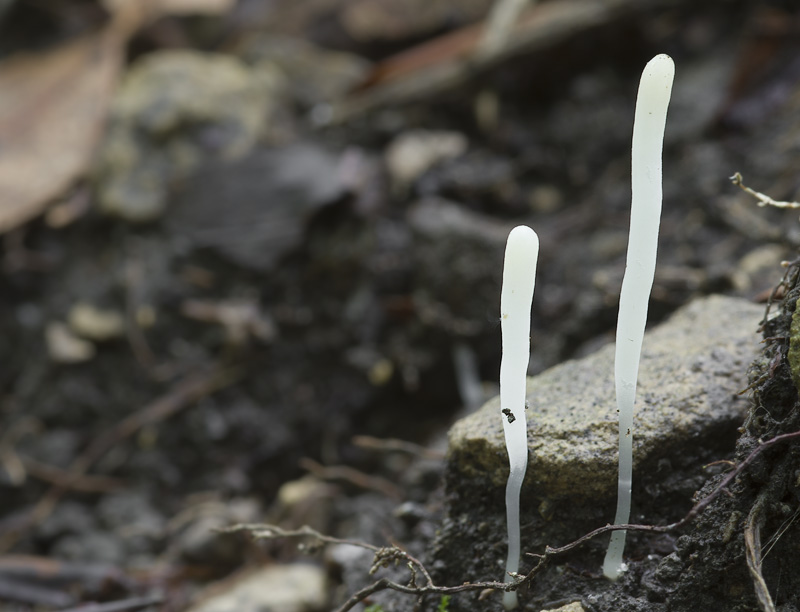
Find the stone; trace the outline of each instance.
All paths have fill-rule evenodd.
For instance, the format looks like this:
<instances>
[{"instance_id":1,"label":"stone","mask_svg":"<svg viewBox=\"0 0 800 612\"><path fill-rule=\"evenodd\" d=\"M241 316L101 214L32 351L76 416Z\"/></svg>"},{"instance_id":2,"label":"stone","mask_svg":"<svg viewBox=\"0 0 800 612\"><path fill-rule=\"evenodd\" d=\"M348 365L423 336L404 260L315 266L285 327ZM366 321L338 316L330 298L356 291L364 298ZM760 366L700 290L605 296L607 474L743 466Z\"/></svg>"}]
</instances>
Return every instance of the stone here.
<instances>
[{"instance_id":1,"label":"stone","mask_svg":"<svg viewBox=\"0 0 800 612\"><path fill-rule=\"evenodd\" d=\"M677 311L669 320L645 334L634 417L634 467L666 457L682 442L708 433L718 427L735 423L744 416L749 401L738 393L747 386L746 370L758 353L760 338L756 331L765 307L737 298L714 296L699 299ZM583 359L567 361L527 380L529 464L523 490L548 500L610 498L616 494L617 479L618 431L614 383L614 343ZM495 397L473 414L455 423L449 434L448 467L450 477L485 482L496 488L504 487L509 472L500 413L499 397Z\"/></svg>"},{"instance_id":2,"label":"stone","mask_svg":"<svg viewBox=\"0 0 800 612\"><path fill-rule=\"evenodd\" d=\"M541 610L541 612L585 612L585 608L582 606L581 602L573 602L564 606L554 609Z\"/></svg>"},{"instance_id":3,"label":"stone","mask_svg":"<svg viewBox=\"0 0 800 612\"><path fill-rule=\"evenodd\" d=\"M430 168L443 161L463 154L468 148L467 138L461 133L451 131L411 130L396 137L389 145L386 152L386 165L394 186L399 189L405 189Z\"/></svg>"},{"instance_id":4,"label":"stone","mask_svg":"<svg viewBox=\"0 0 800 612\"><path fill-rule=\"evenodd\" d=\"M102 342L122 337L125 332L125 322L123 314L119 311L108 309L102 309L85 302L78 302L71 307L67 317L67 321L70 328L76 335L87 340L98 342Z\"/></svg>"},{"instance_id":5,"label":"stone","mask_svg":"<svg viewBox=\"0 0 800 612\"><path fill-rule=\"evenodd\" d=\"M92 359L96 353L96 349L93 343L82 339L76 336L67 325L59 321L50 321L45 328L45 340L49 356L54 362L68 364L81 363Z\"/></svg>"},{"instance_id":6,"label":"stone","mask_svg":"<svg viewBox=\"0 0 800 612\"><path fill-rule=\"evenodd\" d=\"M203 599L189 608L189 612L239 612L243 610L257 610L261 612L308 612L324 609L327 602L326 574L323 568L310 564L299 563L286 565L271 565L245 575L234 581L220 592L218 584L214 594Z\"/></svg>"},{"instance_id":7,"label":"stone","mask_svg":"<svg viewBox=\"0 0 800 612\"><path fill-rule=\"evenodd\" d=\"M257 522L261 510L257 500L250 498L235 498L224 502L216 502L200 501L195 505L188 507L185 514L191 517L186 525L174 539L174 548L182 560L207 566L232 567L241 562L243 551L241 540L219 530L234 524Z\"/></svg>"},{"instance_id":8,"label":"stone","mask_svg":"<svg viewBox=\"0 0 800 612\"><path fill-rule=\"evenodd\" d=\"M135 63L126 77L113 103L107 135L100 153L97 173L97 203L102 212L133 222L148 222L159 218L164 212L172 186L195 170L205 161L215 159L230 160L239 158L251 149L266 129L267 120L282 92L282 80L276 70L271 78L262 66L256 73L240 61L226 55L188 51L161 51L147 55Z\"/></svg>"}]
</instances>

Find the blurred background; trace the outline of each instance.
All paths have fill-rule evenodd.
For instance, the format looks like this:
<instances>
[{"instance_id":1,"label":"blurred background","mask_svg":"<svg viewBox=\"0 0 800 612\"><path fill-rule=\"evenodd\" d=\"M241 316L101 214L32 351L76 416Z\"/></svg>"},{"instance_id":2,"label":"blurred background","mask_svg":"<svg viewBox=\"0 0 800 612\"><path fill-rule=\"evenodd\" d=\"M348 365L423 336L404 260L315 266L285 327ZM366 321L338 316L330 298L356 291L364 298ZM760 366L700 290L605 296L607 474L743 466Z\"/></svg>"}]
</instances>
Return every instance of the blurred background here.
<instances>
[{"instance_id":1,"label":"blurred background","mask_svg":"<svg viewBox=\"0 0 800 612\"><path fill-rule=\"evenodd\" d=\"M794 1L533 0L1 0L0 13L0 601L13 610L66 609L93 600L114 609L202 609L206 584L231 576L217 591L232 592L243 568L266 567L286 586L292 546L267 549L210 529L240 522L274 521L349 534L370 509L416 504L435 513L447 426L495 393L500 359L499 292L504 241L512 226L529 223L541 237L541 252L533 311L531 373L592 351L612 339L626 247L630 200L630 145L636 89L643 64L660 52L673 56L677 68L665 139L663 216L650 324L697 296L720 292L764 301L800 242L797 211L762 208L728 179L738 170L747 185L778 200L800 200L800 10ZM260 602L268 610L328 610L347 561L329 559L299 580L291 605Z\"/></svg>"}]
</instances>

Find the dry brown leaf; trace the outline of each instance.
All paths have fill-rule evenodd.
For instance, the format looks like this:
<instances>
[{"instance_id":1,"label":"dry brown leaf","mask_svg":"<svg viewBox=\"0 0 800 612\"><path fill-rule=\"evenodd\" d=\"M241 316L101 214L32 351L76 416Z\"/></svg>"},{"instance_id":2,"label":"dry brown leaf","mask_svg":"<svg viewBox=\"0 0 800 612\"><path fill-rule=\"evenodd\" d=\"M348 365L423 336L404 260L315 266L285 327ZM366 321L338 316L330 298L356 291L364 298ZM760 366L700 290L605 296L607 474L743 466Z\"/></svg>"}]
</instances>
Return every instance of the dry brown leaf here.
<instances>
[{"instance_id":1,"label":"dry brown leaf","mask_svg":"<svg viewBox=\"0 0 800 612\"><path fill-rule=\"evenodd\" d=\"M133 15L138 15L138 21L142 23L164 16L205 15L219 15L228 12L235 4L236 0L102 0L103 6L111 13L117 16L123 12Z\"/></svg>"},{"instance_id":2,"label":"dry brown leaf","mask_svg":"<svg viewBox=\"0 0 800 612\"><path fill-rule=\"evenodd\" d=\"M159 9L162 14L177 15L187 15L196 14L215 15L222 14L230 10L235 5L235 0L158 0Z\"/></svg>"},{"instance_id":3,"label":"dry brown leaf","mask_svg":"<svg viewBox=\"0 0 800 612\"><path fill-rule=\"evenodd\" d=\"M40 214L51 200L60 195L83 174L90 163L94 147L101 132L110 99L123 57L126 29L111 25L102 32L78 39L56 49L42 53L16 56L0 64L0 232L8 231Z\"/></svg>"},{"instance_id":4,"label":"dry brown leaf","mask_svg":"<svg viewBox=\"0 0 800 612\"><path fill-rule=\"evenodd\" d=\"M42 213L49 203L68 189L88 168L103 125L123 60L125 44L131 34L147 21L158 15L175 14L220 14L232 8L235 0L105 0L104 5L114 17L109 25L99 33L77 39L50 51L13 57L0 64L0 233L13 229Z\"/></svg>"}]
</instances>

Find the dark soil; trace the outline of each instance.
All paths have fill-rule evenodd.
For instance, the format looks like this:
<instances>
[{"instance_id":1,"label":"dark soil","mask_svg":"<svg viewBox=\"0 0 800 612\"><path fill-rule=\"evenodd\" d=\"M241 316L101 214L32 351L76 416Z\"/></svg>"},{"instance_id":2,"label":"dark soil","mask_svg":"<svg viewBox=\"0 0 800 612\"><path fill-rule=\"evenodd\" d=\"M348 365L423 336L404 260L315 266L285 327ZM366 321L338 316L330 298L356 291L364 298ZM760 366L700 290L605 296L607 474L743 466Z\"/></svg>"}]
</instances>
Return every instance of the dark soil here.
<instances>
[{"instance_id":1,"label":"dark soil","mask_svg":"<svg viewBox=\"0 0 800 612\"><path fill-rule=\"evenodd\" d=\"M285 102L276 131L245 158L229 166L217 161L174 186L168 212L152 225L136 226L92 212L58 230L39 219L5 236L0 277L0 542L5 553L32 555L74 568L103 567L102 577L72 576L54 588L31 572L24 581L46 599L27 599L9 588L0 593L20 610L54 609L89 601L109 601L158 589L171 609L182 609L198 587L255 559L296 560L291 546L252 547L243 539L216 539L198 552L178 520L210 500L229 510L247 501L252 510L220 519L226 524L276 517L298 526L309 516L296 509L286 518L276 498L282 485L312 471L331 484L316 526L339 536L403 544L430 563L435 579L448 584L494 579L505 550L494 520L477 515L479 507L502 517L496 494L441 489L442 461L410 459L404 451L366 449L352 441L359 434L441 446L442 434L466 403L458 388L465 375L453 356L463 350L475 360L480 381L496 381L500 352L497 312L504 233L521 222L536 228L542 243L533 319L531 374L591 350L612 337L624 261L629 207L629 142L640 67L656 53L669 52L678 67L664 156L665 199L650 322L655 323L694 297L717 292L756 298L780 282L780 258L791 258L800 240L796 212L760 208L727 180L737 170L751 186L778 199L799 199L800 115L798 9L790 2L764 4L740 0L721 4L675 2L650 6L508 62L457 89L417 103L378 109L341 125L318 127L298 100ZM767 589L782 612L800 609L797 554L798 461L796 441L766 451L689 529L661 536L629 534L632 570L615 586L599 578L603 537L558 561L521 597L527 611L579 600L591 611L753 610L757 605L743 550L747 519L760 530ZM655 500L638 508L637 523L676 521L722 477L702 468L714 460L741 460L763 440L800 429L797 395L787 358L798 276L792 267L779 315L765 323L765 358L752 366L754 409L740 431L721 432L713 447L694 449L642 484ZM124 313L128 333L98 346L94 359L69 365L51 360L43 337L48 323L64 320L78 301ZM393 138L416 128L459 131L469 141L466 153L432 167L404 189L393 188L382 157ZM134 55L165 47L169 41L228 53L245 36L269 36L279 29L271 20L207 24L174 18L154 25L133 42ZM372 60L461 24L458 20L398 40L358 40L335 20L342 2L287 23L285 34L331 43ZM614 512L605 505L578 516L556 508L551 522L530 513L525 548L533 553L607 523ZM476 496L476 516L458 517L470 530L439 523L444 495ZM369 481L331 476L303 459L383 478L398 487L394 498ZM488 132L474 118L476 96L492 91L500 104L497 124ZM366 577L367 568L341 562L331 573L346 585L334 594L336 605ZM497 610L497 599L478 604L472 595L454 599L449 610ZM107 480L71 479L62 472L91 455L87 474ZM251 309L231 324L217 310L231 301ZM191 302L214 305L212 316L192 316ZM394 609L412 609L415 600L397 595ZM152 315L152 325L132 324L143 313ZM77 189L91 201L92 180ZM137 427L120 430L120 423L140 417ZM429 597L423 609L435 609L439 598Z\"/></svg>"}]
</instances>

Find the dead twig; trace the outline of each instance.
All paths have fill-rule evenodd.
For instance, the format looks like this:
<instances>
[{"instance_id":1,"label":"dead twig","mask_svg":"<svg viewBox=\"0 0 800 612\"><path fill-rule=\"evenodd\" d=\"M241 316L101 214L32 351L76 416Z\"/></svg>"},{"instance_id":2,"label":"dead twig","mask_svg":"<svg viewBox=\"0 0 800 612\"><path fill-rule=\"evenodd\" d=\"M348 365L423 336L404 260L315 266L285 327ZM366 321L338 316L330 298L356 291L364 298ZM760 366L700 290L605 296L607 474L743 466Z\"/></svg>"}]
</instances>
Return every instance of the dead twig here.
<instances>
[{"instance_id":1,"label":"dead twig","mask_svg":"<svg viewBox=\"0 0 800 612\"><path fill-rule=\"evenodd\" d=\"M180 381L166 394L127 417L96 438L72 463L64 480L52 486L23 520L0 534L0 551L8 550L29 529L49 516L67 490L74 487L75 483L84 478L88 470L110 450L145 426L162 421L194 403L200 399L233 383L242 376L241 368L216 364Z\"/></svg>"},{"instance_id":2,"label":"dead twig","mask_svg":"<svg viewBox=\"0 0 800 612\"><path fill-rule=\"evenodd\" d=\"M372 594L388 589L420 597L429 594L446 595L469 591L483 591L490 589L501 591L512 591L530 583L547 565L551 559L569 552L598 536L612 531L623 530L656 533L671 532L684 526L693 520L722 493L729 493L727 487L764 451L786 441L800 437L800 431L780 435L760 444L720 482L710 494L696 503L681 520L667 525L641 525L637 524L607 525L594 530L563 546L555 548L546 546L544 554L526 553L530 557L538 558L536 565L525 575L514 574L514 582L507 583L494 581L484 582L468 582L455 586L439 586L434 583L424 566L420 561L398 547L380 547L367 543L324 535L307 526L291 531L272 525L259 524L255 525L240 524L220 531L229 533L246 532L256 539L274 539L290 537L309 537L320 543L347 544L371 550L376 554L369 574L373 574L389 560L401 559L408 562L411 573L409 584L402 584L384 577L352 594L336 612L347 612ZM756 567L760 568L760 540L754 539L752 561L757 561ZM420 586L415 583L417 570L425 577L426 584ZM758 533L751 529L751 538L758 538ZM751 520L758 520L758 515L751 512ZM773 612L774 608L761 608L765 612ZM751 553L748 551L748 568L751 563ZM760 602L763 594L759 593Z\"/></svg>"},{"instance_id":3,"label":"dead twig","mask_svg":"<svg viewBox=\"0 0 800 612\"><path fill-rule=\"evenodd\" d=\"M559 548L547 548L543 560L549 555L557 555L566 553L581 545L587 541L605 533L622 529L636 531L659 533L669 532L684 526L693 520L722 493L727 492L727 488L736 477L740 474L763 452L769 448L785 441L800 437L800 431L777 436L761 444L755 449L725 477L709 495L696 503L682 519L676 522L664 526L631 524L625 525L607 525L594 530L572 542Z\"/></svg>"},{"instance_id":4,"label":"dead twig","mask_svg":"<svg viewBox=\"0 0 800 612\"><path fill-rule=\"evenodd\" d=\"M133 354L137 361L144 369L152 374L154 378L159 379L160 369L156 364L157 359L146 338L137 315L141 301L145 274L140 256L136 253L130 254L124 270L125 289L126 335Z\"/></svg>"},{"instance_id":5,"label":"dead twig","mask_svg":"<svg viewBox=\"0 0 800 612\"><path fill-rule=\"evenodd\" d=\"M110 450L145 426L162 421L206 396L232 384L242 376L241 368L216 364L208 368L189 376L177 384L165 395L125 418L96 439L73 463L70 470L73 474L83 474L92 465Z\"/></svg>"},{"instance_id":6,"label":"dead twig","mask_svg":"<svg viewBox=\"0 0 800 612\"><path fill-rule=\"evenodd\" d=\"M76 594L94 588L89 586L101 584L110 589L130 588L136 583L120 569L114 566L92 563L57 561L50 558L26 555L1 555L0 560L0 600L8 600L62 610L70 606L76 605Z\"/></svg>"},{"instance_id":7,"label":"dead twig","mask_svg":"<svg viewBox=\"0 0 800 612\"><path fill-rule=\"evenodd\" d=\"M221 533L236 533L245 532L253 538L257 540L270 540L286 538L293 538L310 537L320 542L331 544L346 544L369 550L375 552L379 551L382 547L363 542L338 538L323 534L308 526L304 526L300 528L292 530L287 530L275 525L265 524L237 524L230 527L217 530Z\"/></svg>"},{"instance_id":8,"label":"dead twig","mask_svg":"<svg viewBox=\"0 0 800 612\"><path fill-rule=\"evenodd\" d=\"M386 452L402 452L412 456L434 460L443 460L446 455L442 452L432 449L404 440L388 438L378 438L370 436L360 435L352 437L352 441L354 445L364 449L381 451Z\"/></svg>"},{"instance_id":9,"label":"dead twig","mask_svg":"<svg viewBox=\"0 0 800 612\"><path fill-rule=\"evenodd\" d=\"M345 481L364 489L375 491L393 499L402 499L402 490L392 482L386 479L369 475L348 466L324 466L309 458L302 458L299 465L322 480L336 480Z\"/></svg>"},{"instance_id":10,"label":"dead twig","mask_svg":"<svg viewBox=\"0 0 800 612\"><path fill-rule=\"evenodd\" d=\"M62 608L74 604L74 598L66 591L40 585L30 584L17 580L10 580L0 576L0 598L4 600L24 604L43 606L50 608Z\"/></svg>"},{"instance_id":11,"label":"dead twig","mask_svg":"<svg viewBox=\"0 0 800 612\"><path fill-rule=\"evenodd\" d=\"M405 561L412 574L412 586L400 585L387 579L380 579L375 584L360 591L351 598L352 604L348 607L341 607L342 612L349 609L364 598L375 592L388 588L414 594L424 594L429 588L437 589L427 569L421 561L406 551L396 546L382 547L358 541L338 538L323 534L308 526L293 530L286 530L275 525L259 524L239 524L218 531L222 533L234 533L245 532L257 540L271 540L287 538L310 538L320 543L350 545L369 550L374 553L373 562L368 574L372 575L380 569L395 561ZM418 571L424 578L425 582L422 586L416 585L416 577ZM377 583L383 586L376 587ZM354 599L355 595L361 595Z\"/></svg>"},{"instance_id":12,"label":"dead twig","mask_svg":"<svg viewBox=\"0 0 800 612\"><path fill-rule=\"evenodd\" d=\"M761 570L762 566L761 541L760 533L764 521L763 512L766 496L762 493L750 511L744 531L746 563L753 582L760 609L764 612L775 612L775 606L770 595Z\"/></svg>"},{"instance_id":13,"label":"dead twig","mask_svg":"<svg viewBox=\"0 0 800 612\"><path fill-rule=\"evenodd\" d=\"M256 300L244 298L239 299L215 300L187 299L181 304L181 313L188 318L201 322L218 324L224 328L227 340L232 346L244 346L251 337L268 344L275 338L276 332L273 322L262 312Z\"/></svg>"},{"instance_id":14,"label":"dead twig","mask_svg":"<svg viewBox=\"0 0 800 612\"><path fill-rule=\"evenodd\" d=\"M489 52L481 51L481 44L485 37L486 25L482 23L469 25L402 52L378 64L358 92L334 105L328 118L331 123L340 123L381 107L398 105L428 99L433 95L453 90L511 57L552 48L564 40L602 25L641 8L642 2L631 0L561 0L557 2L540 3L517 15L511 27L503 30L499 37L500 43L492 46ZM655 7L674 0L650 0L647 5ZM510 12L519 10L511 1L503 0Z\"/></svg>"},{"instance_id":15,"label":"dead twig","mask_svg":"<svg viewBox=\"0 0 800 612\"><path fill-rule=\"evenodd\" d=\"M777 201L770 197L760 192L758 192L744 185L742 176L739 172L735 172L730 178L733 184L754 197L758 200L757 205L760 207L771 206L779 208L783 208L796 209L800 208L800 202L790 201Z\"/></svg>"},{"instance_id":16,"label":"dead twig","mask_svg":"<svg viewBox=\"0 0 800 612\"><path fill-rule=\"evenodd\" d=\"M164 595L159 594L137 597L102 603L89 603L60 611L63 612L125 612L157 605L163 603L165 599Z\"/></svg>"},{"instance_id":17,"label":"dead twig","mask_svg":"<svg viewBox=\"0 0 800 612\"><path fill-rule=\"evenodd\" d=\"M72 478L72 474L67 470L28 458L21 458L26 471L30 476L53 485L64 486L74 491L89 493L106 492L121 489L125 484L123 480L111 477L85 474L77 478Z\"/></svg>"},{"instance_id":18,"label":"dead twig","mask_svg":"<svg viewBox=\"0 0 800 612\"><path fill-rule=\"evenodd\" d=\"M25 436L36 433L41 429L41 424L38 420L28 417L26 417L14 423L8 427L0 439L0 463L3 467L11 480L12 484L19 486L25 482L27 475L25 464L23 459L16 451L15 446L20 439Z\"/></svg>"}]
</instances>

